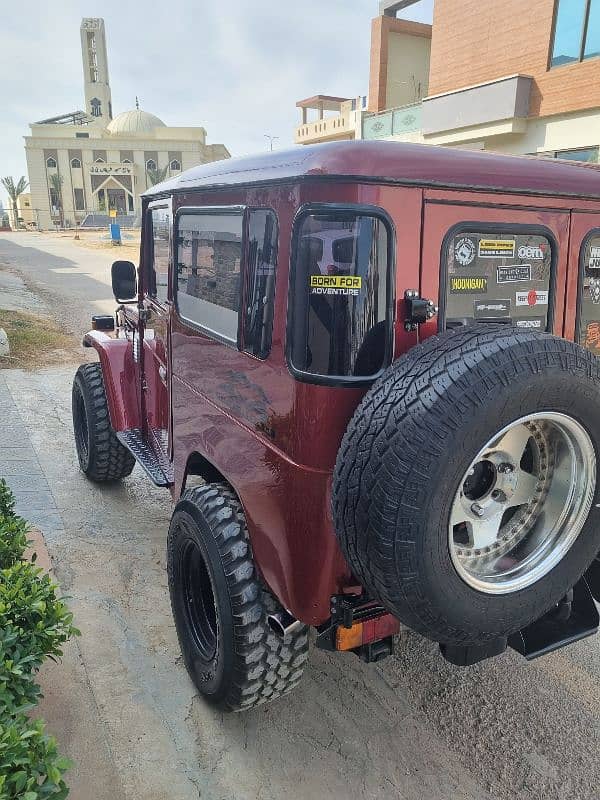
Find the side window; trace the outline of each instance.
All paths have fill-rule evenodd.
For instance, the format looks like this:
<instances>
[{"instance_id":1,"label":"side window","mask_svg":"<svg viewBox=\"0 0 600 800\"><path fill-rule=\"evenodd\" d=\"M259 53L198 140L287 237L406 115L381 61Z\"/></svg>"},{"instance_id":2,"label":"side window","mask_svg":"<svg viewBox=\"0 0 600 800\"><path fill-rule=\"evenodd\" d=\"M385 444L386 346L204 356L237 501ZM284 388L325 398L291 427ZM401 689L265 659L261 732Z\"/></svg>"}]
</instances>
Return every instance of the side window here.
<instances>
[{"instance_id":1,"label":"side window","mask_svg":"<svg viewBox=\"0 0 600 800\"><path fill-rule=\"evenodd\" d=\"M237 342L240 293L240 269L242 248L243 213L230 213L196 212L182 213L178 218L177 241L177 305L181 318L232 342Z\"/></svg>"},{"instance_id":2,"label":"side window","mask_svg":"<svg viewBox=\"0 0 600 800\"><path fill-rule=\"evenodd\" d=\"M244 350L262 359L268 357L271 347L277 255L278 229L276 215L270 210L251 210L248 215L248 243L247 258L246 303L244 315Z\"/></svg>"},{"instance_id":3,"label":"side window","mask_svg":"<svg viewBox=\"0 0 600 800\"><path fill-rule=\"evenodd\" d=\"M475 226L470 230L462 230L449 237L442 261L442 267L445 271L445 317L446 327L489 321L511 323L519 327L547 330L552 264L552 247L549 238L536 232L492 230L478 231Z\"/></svg>"},{"instance_id":4,"label":"side window","mask_svg":"<svg viewBox=\"0 0 600 800\"><path fill-rule=\"evenodd\" d=\"M293 270L288 307L290 315L288 354L292 370L331 379L374 378L389 362L391 354L389 307L391 234L382 216L357 209L337 209L303 214L296 223Z\"/></svg>"},{"instance_id":5,"label":"side window","mask_svg":"<svg viewBox=\"0 0 600 800\"><path fill-rule=\"evenodd\" d=\"M152 228L152 264L150 274L149 294L158 300L163 302L167 301L168 288L171 213L167 207L157 208L151 210Z\"/></svg>"},{"instance_id":6,"label":"side window","mask_svg":"<svg viewBox=\"0 0 600 800\"><path fill-rule=\"evenodd\" d=\"M579 319L578 323L579 343L596 354L600 356L600 230L588 238L583 246L581 256Z\"/></svg>"}]
</instances>

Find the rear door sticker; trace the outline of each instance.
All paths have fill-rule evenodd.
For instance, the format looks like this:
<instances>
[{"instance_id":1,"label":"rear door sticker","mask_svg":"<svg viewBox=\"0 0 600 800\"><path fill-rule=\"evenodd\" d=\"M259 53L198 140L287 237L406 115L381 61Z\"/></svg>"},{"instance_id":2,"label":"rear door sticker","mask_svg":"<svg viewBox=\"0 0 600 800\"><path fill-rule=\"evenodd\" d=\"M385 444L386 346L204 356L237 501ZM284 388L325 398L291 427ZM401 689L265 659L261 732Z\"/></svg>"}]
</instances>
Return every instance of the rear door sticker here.
<instances>
[{"instance_id":1,"label":"rear door sticker","mask_svg":"<svg viewBox=\"0 0 600 800\"><path fill-rule=\"evenodd\" d=\"M546 245L521 245L518 249L518 257L522 259L533 260L542 260L545 258L546 250Z\"/></svg>"},{"instance_id":2,"label":"rear door sticker","mask_svg":"<svg viewBox=\"0 0 600 800\"><path fill-rule=\"evenodd\" d=\"M587 270L596 272L600 270L600 246L592 246L590 250L589 259L587 267Z\"/></svg>"},{"instance_id":3,"label":"rear door sticker","mask_svg":"<svg viewBox=\"0 0 600 800\"><path fill-rule=\"evenodd\" d=\"M476 252L476 246L472 239L465 237L461 237L455 244L455 259L459 265L464 267L470 265L475 258Z\"/></svg>"},{"instance_id":4,"label":"rear door sticker","mask_svg":"<svg viewBox=\"0 0 600 800\"><path fill-rule=\"evenodd\" d=\"M600 323L596 321L587 323L585 335L585 348L592 350L600 350Z\"/></svg>"},{"instance_id":5,"label":"rear door sticker","mask_svg":"<svg viewBox=\"0 0 600 800\"><path fill-rule=\"evenodd\" d=\"M474 318L479 319L491 319L506 318L510 316L511 303L510 299L502 299L498 300L490 300L488 301L474 300Z\"/></svg>"},{"instance_id":6,"label":"rear door sticker","mask_svg":"<svg viewBox=\"0 0 600 800\"><path fill-rule=\"evenodd\" d=\"M593 304L600 304L600 278L589 278L589 290L591 299Z\"/></svg>"},{"instance_id":7,"label":"rear door sticker","mask_svg":"<svg viewBox=\"0 0 600 800\"><path fill-rule=\"evenodd\" d=\"M488 279L484 276L450 276L450 293L461 293L466 294L471 293L478 294L487 292L488 284Z\"/></svg>"},{"instance_id":8,"label":"rear door sticker","mask_svg":"<svg viewBox=\"0 0 600 800\"><path fill-rule=\"evenodd\" d=\"M545 320L542 318L531 318L527 319L517 319L513 322L517 327L531 329L537 329L539 330L545 328Z\"/></svg>"},{"instance_id":9,"label":"rear door sticker","mask_svg":"<svg viewBox=\"0 0 600 800\"><path fill-rule=\"evenodd\" d=\"M527 264L522 265L502 266L497 267L497 282L498 284L524 281L531 281L532 270L531 265Z\"/></svg>"},{"instance_id":10,"label":"rear door sticker","mask_svg":"<svg viewBox=\"0 0 600 800\"><path fill-rule=\"evenodd\" d=\"M515 240L506 240L480 239L479 244L478 253L479 257L486 258L515 258Z\"/></svg>"},{"instance_id":11,"label":"rear door sticker","mask_svg":"<svg viewBox=\"0 0 600 800\"><path fill-rule=\"evenodd\" d=\"M548 305L548 290L538 290L532 289L528 291L520 291L516 292L516 306L529 306L531 307L539 305Z\"/></svg>"}]
</instances>

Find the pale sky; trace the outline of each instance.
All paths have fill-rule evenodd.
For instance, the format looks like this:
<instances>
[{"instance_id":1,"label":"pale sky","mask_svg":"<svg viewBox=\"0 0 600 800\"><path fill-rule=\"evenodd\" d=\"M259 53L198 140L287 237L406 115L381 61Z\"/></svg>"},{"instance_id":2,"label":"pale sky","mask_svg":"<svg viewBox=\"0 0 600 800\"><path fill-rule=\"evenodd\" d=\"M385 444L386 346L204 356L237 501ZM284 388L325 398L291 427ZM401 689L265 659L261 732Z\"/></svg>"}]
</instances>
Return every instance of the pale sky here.
<instances>
[{"instance_id":1,"label":"pale sky","mask_svg":"<svg viewBox=\"0 0 600 800\"><path fill-rule=\"evenodd\" d=\"M181 0L167 3L120 0L29 0L24 6L14 2L5 5L0 32L0 177L27 175L23 137L29 133L29 123L84 107L79 27L82 17L104 17L107 35L109 70L114 114L134 108L136 94L140 99L140 107L159 116L167 125L206 127L208 143L225 143L233 156L262 151L269 145L263 134L278 136L273 146L283 148L293 145L293 130L300 120L296 101L319 93L352 97L368 93L370 22L378 13L378 0L251 0ZM401 16L431 23L433 0L421 0ZM0 186L0 198L6 207L6 195Z\"/></svg>"}]
</instances>

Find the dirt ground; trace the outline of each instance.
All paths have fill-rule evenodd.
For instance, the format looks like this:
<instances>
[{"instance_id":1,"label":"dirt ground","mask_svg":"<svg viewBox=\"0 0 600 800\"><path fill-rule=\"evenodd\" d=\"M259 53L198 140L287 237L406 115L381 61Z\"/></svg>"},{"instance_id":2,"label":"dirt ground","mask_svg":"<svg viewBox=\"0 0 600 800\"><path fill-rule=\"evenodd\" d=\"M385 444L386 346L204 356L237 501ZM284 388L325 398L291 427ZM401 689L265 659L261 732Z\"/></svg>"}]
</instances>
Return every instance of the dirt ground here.
<instances>
[{"instance_id":1,"label":"dirt ground","mask_svg":"<svg viewBox=\"0 0 600 800\"><path fill-rule=\"evenodd\" d=\"M76 664L47 685L62 716L55 720L56 730L65 731L63 745L77 750L67 731L90 728L90 760L97 746L105 748L110 767L91 765L97 788L111 783L102 796L117 800L192 800L281 800L400 798L404 800L600 800L600 638L589 639L529 664L512 652L467 669L445 663L434 644L404 631L394 656L378 665L365 665L352 655L329 655L313 648L303 683L290 697L240 716L215 713L198 697L182 666L169 607L165 566L165 537L172 506L167 493L152 486L138 468L119 486L100 488L88 482L77 468L70 421L70 387L75 363L28 372L11 369L0 372L34 450L33 483L47 488L23 493L44 534L58 580L69 597L82 637L76 644ZM0 473L24 483L13 467L10 437L0 441ZM100 790L80 780L73 800L96 800ZM51 301L55 280L36 269L36 280ZM3 262L19 269L19 251L6 251ZM53 306L66 313L65 290ZM77 663L85 675L85 687L77 683ZM72 770L74 780L86 765L81 763ZM71 251L59 250L63 261Z\"/></svg>"}]
</instances>

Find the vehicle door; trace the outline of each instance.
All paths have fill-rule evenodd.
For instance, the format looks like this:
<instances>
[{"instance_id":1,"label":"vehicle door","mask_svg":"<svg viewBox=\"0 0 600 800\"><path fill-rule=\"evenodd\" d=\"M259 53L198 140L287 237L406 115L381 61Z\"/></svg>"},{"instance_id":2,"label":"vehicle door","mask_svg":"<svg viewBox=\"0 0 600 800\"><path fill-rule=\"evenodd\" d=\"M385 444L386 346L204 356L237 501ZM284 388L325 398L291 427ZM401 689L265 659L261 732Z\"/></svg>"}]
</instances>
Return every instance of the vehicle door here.
<instances>
[{"instance_id":1,"label":"vehicle door","mask_svg":"<svg viewBox=\"0 0 600 800\"><path fill-rule=\"evenodd\" d=\"M450 202L442 192L432 192L426 196L424 226L421 292L424 297L439 300L439 317L420 329L426 337L439 330L479 322L511 323L523 328L547 330L563 336L565 290L570 217L569 212L552 209L536 208L518 206L513 198L494 198L494 205ZM506 201L514 203L513 207L503 205Z\"/></svg>"},{"instance_id":2,"label":"vehicle door","mask_svg":"<svg viewBox=\"0 0 600 800\"><path fill-rule=\"evenodd\" d=\"M565 323L565 337L573 340L600 356L600 214L589 211L576 211L572 213Z\"/></svg>"},{"instance_id":3,"label":"vehicle door","mask_svg":"<svg viewBox=\"0 0 600 800\"><path fill-rule=\"evenodd\" d=\"M144 338L143 344L142 395L142 417L145 421L146 428L144 432L149 446L164 471L169 472L170 452L170 401L169 320L171 306L169 280L172 249L172 222L171 199L154 201L147 207L145 224L147 252L146 284L143 299Z\"/></svg>"}]
</instances>

